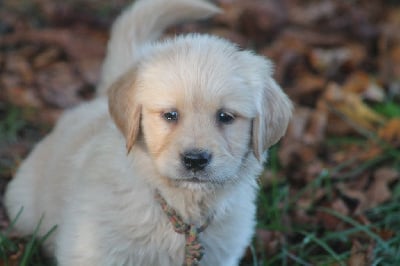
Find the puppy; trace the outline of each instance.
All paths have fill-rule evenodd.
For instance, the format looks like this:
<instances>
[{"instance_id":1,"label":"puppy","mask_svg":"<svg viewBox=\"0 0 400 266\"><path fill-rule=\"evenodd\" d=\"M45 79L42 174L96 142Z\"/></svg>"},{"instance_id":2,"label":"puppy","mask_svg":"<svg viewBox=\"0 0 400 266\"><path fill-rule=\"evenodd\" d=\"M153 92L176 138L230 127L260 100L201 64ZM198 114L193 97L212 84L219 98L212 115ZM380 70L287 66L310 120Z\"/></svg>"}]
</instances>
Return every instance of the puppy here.
<instances>
[{"instance_id":1,"label":"puppy","mask_svg":"<svg viewBox=\"0 0 400 266\"><path fill-rule=\"evenodd\" d=\"M206 35L193 34L155 42L165 27L185 19L200 19L218 13L219 9L210 3L197 0L138 0L119 17L113 27L103 70L97 99L65 112L51 133L41 141L23 163L8 187L4 200L11 220L20 214L14 227L22 234L32 234L41 220L38 236L43 236L57 225L44 247L49 254L55 254L60 265L237 265L253 235L255 223L255 201L257 190L256 178L262 170L266 150L280 139L286 129L291 113L291 102L272 78L272 67L269 61L248 51L242 51L226 40Z\"/></svg>"}]
</instances>

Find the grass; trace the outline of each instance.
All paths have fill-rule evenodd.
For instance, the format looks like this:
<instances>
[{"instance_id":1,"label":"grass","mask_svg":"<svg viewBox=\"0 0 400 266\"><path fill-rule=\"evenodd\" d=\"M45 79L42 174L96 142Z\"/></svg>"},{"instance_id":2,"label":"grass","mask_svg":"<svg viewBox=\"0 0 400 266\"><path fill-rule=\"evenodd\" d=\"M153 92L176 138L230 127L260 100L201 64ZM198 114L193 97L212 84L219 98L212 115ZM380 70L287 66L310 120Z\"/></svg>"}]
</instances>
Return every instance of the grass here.
<instances>
[{"instance_id":1,"label":"grass","mask_svg":"<svg viewBox=\"0 0 400 266\"><path fill-rule=\"evenodd\" d=\"M400 117L400 105L396 102L393 100L388 100L388 101L381 103L375 104L373 107L374 110L379 113L389 118Z\"/></svg>"},{"instance_id":2,"label":"grass","mask_svg":"<svg viewBox=\"0 0 400 266\"><path fill-rule=\"evenodd\" d=\"M1 120L0 121L0 139L2 142L5 141L11 142L12 141L16 141L18 136L18 132L27 124L25 120L23 118L21 109L11 105L3 105L5 106L0 106L0 111L4 110L4 114L0 116Z\"/></svg>"},{"instance_id":3,"label":"grass","mask_svg":"<svg viewBox=\"0 0 400 266\"><path fill-rule=\"evenodd\" d=\"M32 122L39 111L32 108L23 108L0 102L0 149L4 149L0 154L0 179L2 178L6 179L11 178L12 174L20 161L22 160L21 155L26 153L26 150L33 146L51 127L42 122Z\"/></svg>"},{"instance_id":4,"label":"grass","mask_svg":"<svg viewBox=\"0 0 400 266\"><path fill-rule=\"evenodd\" d=\"M351 257L351 249L352 243L355 239L364 240L364 248L373 247L373 256L371 260L372 265L400 265L400 235L396 232L400 231L400 188L400 183L396 186L393 192L393 200L387 203L367 211L366 216L373 222L368 225L362 224L352 217L343 215L328 208L316 207L315 211L323 212L337 218L347 225L345 229L337 231L322 230L318 227L296 224L287 227L281 222L290 217L292 208L300 208L296 204L296 199L307 190L312 190L325 176L321 175L318 180L310 184L297 195L291 195L288 191L288 184L273 182L270 187L259 196L259 220L258 227L271 231L279 231L286 239L277 253L272 256L260 253L256 265L346 265L346 261ZM385 233L391 236L385 240Z\"/></svg>"},{"instance_id":5,"label":"grass","mask_svg":"<svg viewBox=\"0 0 400 266\"><path fill-rule=\"evenodd\" d=\"M13 237L11 233L12 229L21 212L11 221L9 226L0 232L0 265L4 266L9 265L32 266L39 265L56 265L41 254L40 246L48 237L51 232L40 238L39 239L36 235L41 223L39 223L33 235L22 238L18 237ZM29 121L35 114L35 110L28 108L22 108L12 105L0 103L0 147L12 146L17 143L22 139L28 142L36 142L49 128L49 126L38 123L34 125ZM4 156L0 157L0 178L7 178L14 169L20 160L17 154L10 154L10 156ZM11 148L10 152L13 153Z\"/></svg>"},{"instance_id":6,"label":"grass","mask_svg":"<svg viewBox=\"0 0 400 266\"><path fill-rule=\"evenodd\" d=\"M0 144L6 144L15 143L21 141L36 142L44 136L48 132L49 132L52 126L45 122L41 121L37 121L38 113L44 111L29 107L19 107L11 104L7 104L0 102Z\"/></svg>"},{"instance_id":7,"label":"grass","mask_svg":"<svg viewBox=\"0 0 400 266\"><path fill-rule=\"evenodd\" d=\"M39 266L44 265L49 266L56 265L54 260L50 258L46 258L41 251L41 246L57 227L53 227L46 235L40 237L37 235L41 225L42 220L40 220L32 235L24 238L10 238L9 235L12 230L15 223L24 209L21 209L17 216L10 224L8 228L4 232L0 232L0 258L2 259L3 265L35 266Z\"/></svg>"}]
</instances>

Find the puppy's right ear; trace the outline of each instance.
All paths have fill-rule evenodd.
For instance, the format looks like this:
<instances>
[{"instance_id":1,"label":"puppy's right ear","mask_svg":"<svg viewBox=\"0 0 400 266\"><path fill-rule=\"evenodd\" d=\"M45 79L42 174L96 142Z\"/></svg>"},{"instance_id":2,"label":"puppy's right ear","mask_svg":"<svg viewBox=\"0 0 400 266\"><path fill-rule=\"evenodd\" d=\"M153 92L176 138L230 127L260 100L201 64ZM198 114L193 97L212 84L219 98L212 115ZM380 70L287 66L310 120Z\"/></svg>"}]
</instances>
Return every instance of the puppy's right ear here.
<instances>
[{"instance_id":1,"label":"puppy's right ear","mask_svg":"<svg viewBox=\"0 0 400 266\"><path fill-rule=\"evenodd\" d=\"M126 144L127 152L129 153L133 146L139 134L141 111L141 106L137 102L135 95L135 82L135 68L126 73L115 82L108 91L109 111L115 123L126 139Z\"/></svg>"}]
</instances>

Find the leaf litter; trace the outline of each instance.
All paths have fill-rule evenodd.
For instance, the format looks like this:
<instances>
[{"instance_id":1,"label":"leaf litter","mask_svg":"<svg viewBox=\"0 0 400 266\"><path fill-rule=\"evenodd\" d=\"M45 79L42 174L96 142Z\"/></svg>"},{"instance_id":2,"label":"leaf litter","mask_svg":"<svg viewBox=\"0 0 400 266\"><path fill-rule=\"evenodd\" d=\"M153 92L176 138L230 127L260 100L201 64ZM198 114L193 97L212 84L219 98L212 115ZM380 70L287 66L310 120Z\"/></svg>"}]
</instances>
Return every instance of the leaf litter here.
<instances>
[{"instance_id":1,"label":"leaf litter","mask_svg":"<svg viewBox=\"0 0 400 266\"><path fill-rule=\"evenodd\" d=\"M296 105L294 115L286 135L279 144L275 153L271 152L269 165L260 179L261 190L267 199L259 201L259 223L253 247L244 258L242 265L251 265L257 260L282 255L290 262L302 265L319 265L313 257L325 253L334 258L338 254L345 253L341 260L349 265L370 265L377 257L375 249L381 239L388 242L396 237L400 228L391 219L387 226L377 222L385 218L367 215L371 210L399 199L400 143L400 25L400 5L393 1L344 1L340 0L308 1L216 0L225 12L209 21L183 24L170 28L166 34L193 32L211 33L229 39L244 48L249 48L272 59L275 64L275 77ZM0 190L2 194L18 164L54 124L62 111L92 98L98 81L110 23L128 1L122 0L99 4L85 0L75 0L63 3L45 0L31 2L4 0L0 5ZM345 235L348 241L330 240L330 234L358 227L362 229ZM0 224L4 231L9 222L1 205ZM20 255L17 251L7 259L12 266ZM311 241L316 247L301 258ZM272 211L276 212L276 225L272 226ZM276 200L267 197L279 191ZM300 245L304 251L292 248ZM341 265L336 261L327 265Z\"/></svg>"}]
</instances>

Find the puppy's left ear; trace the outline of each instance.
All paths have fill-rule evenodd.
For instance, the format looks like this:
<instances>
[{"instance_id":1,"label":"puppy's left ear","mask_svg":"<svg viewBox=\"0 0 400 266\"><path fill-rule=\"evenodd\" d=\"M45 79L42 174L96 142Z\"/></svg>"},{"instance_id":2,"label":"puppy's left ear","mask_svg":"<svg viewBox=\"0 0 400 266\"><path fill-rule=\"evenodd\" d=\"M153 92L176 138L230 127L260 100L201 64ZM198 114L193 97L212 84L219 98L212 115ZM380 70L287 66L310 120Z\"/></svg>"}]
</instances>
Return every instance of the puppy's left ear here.
<instances>
[{"instance_id":1,"label":"puppy's left ear","mask_svg":"<svg viewBox=\"0 0 400 266\"><path fill-rule=\"evenodd\" d=\"M292 114L292 104L289 98L282 90L272 77L273 71L272 63L264 58L263 57L251 54L247 56L248 63L252 62L248 69L248 73L252 79L250 83L256 87L258 102L257 107L257 116L254 118L252 128L252 146L255 157L260 161L264 160L263 156L269 147L278 142L285 132Z\"/></svg>"},{"instance_id":2,"label":"puppy's left ear","mask_svg":"<svg viewBox=\"0 0 400 266\"><path fill-rule=\"evenodd\" d=\"M115 123L126 139L126 144L127 152L129 153L133 146L139 134L141 111L141 107L137 101L137 97L135 97L136 85L136 69L131 69L115 82L108 91L109 112Z\"/></svg>"}]
</instances>

